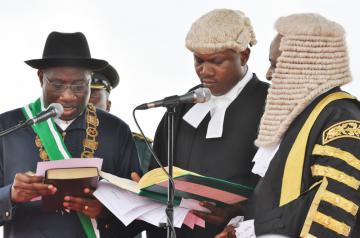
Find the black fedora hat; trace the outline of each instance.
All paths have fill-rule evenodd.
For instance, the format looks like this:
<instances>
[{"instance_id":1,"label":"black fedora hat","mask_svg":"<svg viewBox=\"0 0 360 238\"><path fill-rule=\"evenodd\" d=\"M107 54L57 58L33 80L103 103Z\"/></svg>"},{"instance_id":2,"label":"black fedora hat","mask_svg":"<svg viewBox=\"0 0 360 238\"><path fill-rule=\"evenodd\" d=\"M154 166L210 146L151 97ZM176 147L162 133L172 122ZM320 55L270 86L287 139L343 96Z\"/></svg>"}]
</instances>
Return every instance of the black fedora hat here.
<instances>
[{"instance_id":1,"label":"black fedora hat","mask_svg":"<svg viewBox=\"0 0 360 238\"><path fill-rule=\"evenodd\" d=\"M109 65L104 68L103 69L94 71L92 77L92 83L91 87L94 88L105 88L110 92L111 89L116 87L119 83L119 76L115 68L109 64Z\"/></svg>"},{"instance_id":2,"label":"black fedora hat","mask_svg":"<svg viewBox=\"0 0 360 238\"><path fill-rule=\"evenodd\" d=\"M95 70L103 68L108 65L107 61L91 58L90 50L88 44L87 40L84 34L80 32L72 33L51 32L48 37L45 44L42 59L36 59L25 61L25 63L34 68L39 69L43 69L53 67L64 66L79 67L86 68L91 70Z\"/></svg>"}]
</instances>

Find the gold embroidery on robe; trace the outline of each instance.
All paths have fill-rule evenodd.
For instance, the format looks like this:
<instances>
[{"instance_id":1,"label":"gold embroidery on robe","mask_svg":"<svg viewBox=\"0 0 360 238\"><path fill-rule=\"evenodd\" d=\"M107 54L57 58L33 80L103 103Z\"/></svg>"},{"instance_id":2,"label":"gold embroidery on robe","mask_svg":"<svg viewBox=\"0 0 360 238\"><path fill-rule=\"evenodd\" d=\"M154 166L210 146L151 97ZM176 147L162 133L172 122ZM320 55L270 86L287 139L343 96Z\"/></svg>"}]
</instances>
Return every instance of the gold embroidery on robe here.
<instances>
[{"instance_id":1,"label":"gold embroidery on robe","mask_svg":"<svg viewBox=\"0 0 360 238\"><path fill-rule=\"evenodd\" d=\"M340 138L352 138L359 139L360 141L360 122L356 120L347 120L335 124L328 128L323 132L322 139L322 143L323 145Z\"/></svg>"},{"instance_id":2,"label":"gold embroidery on robe","mask_svg":"<svg viewBox=\"0 0 360 238\"><path fill-rule=\"evenodd\" d=\"M322 197L323 197L323 200L333 205L334 206L336 206L353 215L354 216L356 215L359 207L353 202L347 199L340 195L329 191L325 191Z\"/></svg>"},{"instance_id":3,"label":"gold embroidery on robe","mask_svg":"<svg viewBox=\"0 0 360 238\"><path fill-rule=\"evenodd\" d=\"M348 152L335 147L325 145L325 146L320 145L316 144L313 150L313 155L328 156L340 159L347 163L347 164L360 171L360 161L357 157L352 154Z\"/></svg>"},{"instance_id":4,"label":"gold embroidery on robe","mask_svg":"<svg viewBox=\"0 0 360 238\"><path fill-rule=\"evenodd\" d=\"M314 222L318 223L323 226L335 232L344 236L349 236L351 229L351 227L346 224L335 219L320 212L317 212L314 217Z\"/></svg>"},{"instance_id":5,"label":"gold embroidery on robe","mask_svg":"<svg viewBox=\"0 0 360 238\"><path fill-rule=\"evenodd\" d=\"M345 174L345 173L333 168L320 165L314 165L312 166L311 167L312 175L314 176L318 176L327 177L342 183L356 190L358 189L360 185L360 181L353 177L349 175Z\"/></svg>"}]
</instances>

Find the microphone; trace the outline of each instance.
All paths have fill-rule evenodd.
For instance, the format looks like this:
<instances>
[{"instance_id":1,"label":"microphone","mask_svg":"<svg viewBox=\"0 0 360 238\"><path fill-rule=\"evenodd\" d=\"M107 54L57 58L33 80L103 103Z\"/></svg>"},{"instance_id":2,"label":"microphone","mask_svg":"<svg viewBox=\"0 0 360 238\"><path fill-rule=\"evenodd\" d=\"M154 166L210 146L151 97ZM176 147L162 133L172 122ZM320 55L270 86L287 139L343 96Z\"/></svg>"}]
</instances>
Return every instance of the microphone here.
<instances>
[{"instance_id":1,"label":"microphone","mask_svg":"<svg viewBox=\"0 0 360 238\"><path fill-rule=\"evenodd\" d=\"M25 121L26 122L23 121L12 127L4 130L0 132L0 137L2 137L18 130L46 120L49 118L53 117L57 117L58 118L63 114L64 110L62 105L58 103L51 103L47 108L47 109L39 113L39 114L32 118Z\"/></svg>"},{"instance_id":2,"label":"microphone","mask_svg":"<svg viewBox=\"0 0 360 238\"><path fill-rule=\"evenodd\" d=\"M193 91L192 91L180 96L176 95L164 98L164 99L142 104L136 107L135 110L143 110L151 108L160 107L174 106L179 104L182 103L203 103L211 99L211 93L209 89L207 88L199 88Z\"/></svg>"},{"instance_id":3,"label":"microphone","mask_svg":"<svg viewBox=\"0 0 360 238\"><path fill-rule=\"evenodd\" d=\"M53 117L58 118L62 115L64 111L63 106L59 103L51 103L46 109L38 114L34 117L30 119L27 120L26 123L27 126L39 123L48 119L49 118Z\"/></svg>"}]
</instances>

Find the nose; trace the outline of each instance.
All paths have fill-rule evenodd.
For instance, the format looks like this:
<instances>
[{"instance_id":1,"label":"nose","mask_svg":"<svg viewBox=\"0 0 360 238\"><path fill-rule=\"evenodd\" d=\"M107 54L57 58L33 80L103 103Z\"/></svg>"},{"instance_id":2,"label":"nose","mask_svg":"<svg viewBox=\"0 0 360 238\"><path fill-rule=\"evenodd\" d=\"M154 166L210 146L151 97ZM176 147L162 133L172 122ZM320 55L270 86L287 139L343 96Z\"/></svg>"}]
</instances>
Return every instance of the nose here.
<instances>
[{"instance_id":1,"label":"nose","mask_svg":"<svg viewBox=\"0 0 360 238\"><path fill-rule=\"evenodd\" d=\"M204 78L209 77L214 75L214 71L212 67L209 63L205 62L201 65L201 67L199 73L202 78Z\"/></svg>"},{"instance_id":2,"label":"nose","mask_svg":"<svg viewBox=\"0 0 360 238\"><path fill-rule=\"evenodd\" d=\"M61 99L66 100L64 101L69 100L73 100L77 97L76 96L70 88L69 85L63 92L61 95Z\"/></svg>"},{"instance_id":3,"label":"nose","mask_svg":"<svg viewBox=\"0 0 360 238\"><path fill-rule=\"evenodd\" d=\"M270 81L272 80L273 68L271 67L269 67L266 74L266 79Z\"/></svg>"}]
</instances>

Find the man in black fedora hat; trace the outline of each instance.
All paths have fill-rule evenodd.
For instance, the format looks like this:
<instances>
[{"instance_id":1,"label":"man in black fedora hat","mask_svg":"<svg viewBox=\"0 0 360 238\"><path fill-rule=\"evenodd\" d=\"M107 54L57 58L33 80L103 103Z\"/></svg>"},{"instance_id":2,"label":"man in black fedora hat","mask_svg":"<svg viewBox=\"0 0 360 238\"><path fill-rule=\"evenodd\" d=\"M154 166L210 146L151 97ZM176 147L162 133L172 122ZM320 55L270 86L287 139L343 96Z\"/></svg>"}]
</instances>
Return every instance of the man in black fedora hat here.
<instances>
[{"instance_id":1,"label":"man in black fedora hat","mask_svg":"<svg viewBox=\"0 0 360 238\"><path fill-rule=\"evenodd\" d=\"M15 132L0 139L0 225L4 225L4 237L12 237L16 238L27 237L78 237L99 237L112 237L114 224L120 225L106 208L91 195L92 191L84 188L85 197L74 197L70 195L64 197L62 212L42 212L42 201L32 201L35 197L44 196L50 196L57 192L57 188L43 183L43 177L32 175L26 171L35 171L37 162L49 160L72 158L91 158L96 157L103 158L102 170L123 177L129 178L132 172L141 173L135 145L128 125L118 118L101 110L97 110L92 104L88 104L90 89L91 75L93 71L104 68L108 65L107 61L92 58L86 38L83 33L67 33L53 32L48 36L44 49L42 58L26 61L28 65L38 70L38 75L42 89L42 96L34 102L24 107L0 114L0 131L13 126L37 114L52 103L59 103L63 106L64 111L60 118L49 119L42 123ZM126 231L116 234L122 237L132 237Z\"/></svg>"}]
</instances>

